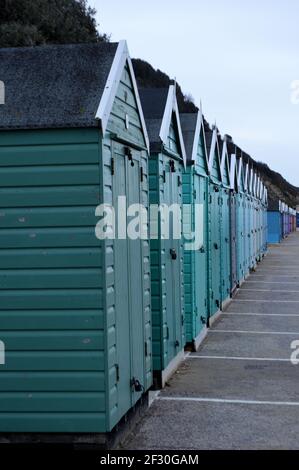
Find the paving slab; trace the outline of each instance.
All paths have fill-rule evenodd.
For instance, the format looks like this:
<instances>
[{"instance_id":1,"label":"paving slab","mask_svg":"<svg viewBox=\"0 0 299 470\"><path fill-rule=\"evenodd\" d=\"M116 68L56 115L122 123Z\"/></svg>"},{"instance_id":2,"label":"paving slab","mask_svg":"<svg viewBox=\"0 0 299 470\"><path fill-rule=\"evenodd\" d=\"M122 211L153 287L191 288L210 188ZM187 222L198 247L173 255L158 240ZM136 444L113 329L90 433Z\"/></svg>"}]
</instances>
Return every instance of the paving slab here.
<instances>
[{"instance_id":1,"label":"paving slab","mask_svg":"<svg viewBox=\"0 0 299 470\"><path fill-rule=\"evenodd\" d=\"M299 450L299 407L262 405L213 403L156 400L129 440L125 444L125 449L158 450L211 450L229 449L236 450L240 449L247 450Z\"/></svg>"},{"instance_id":2,"label":"paving slab","mask_svg":"<svg viewBox=\"0 0 299 470\"><path fill-rule=\"evenodd\" d=\"M289 362L244 360L200 358L196 353L189 356L179 370L169 382L169 384L160 394L161 397L170 396L180 396L208 398L265 401L294 401L299 403L298 368Z\"/></svg>"},{"instance_id":3,"label":"paving slab","mask_svg":"<svg viewBox=\"0 0 299 470\"><path fill-rule=\"evenodd\" d=\"M234 299L227 308L226 312L253 313L261 313L268 314L266 313L275 314L299 314L299 304L295 303L282 302L280 303L276 302L276 303L270 301L262 302L259 300Z\"/></svg>"},{"instance_id":4,"label":"paving slab","mask_svg":"<svg viewBox=\"0 0 299 470\"><path fill-rule=\"evenodd\" d=\"M252 300L267 300L273 302L273 304L276 302L298 302L297 308L299 309L299 292L286 292L280 289L279 290L271 291L264 290L248 291L245 289L240 289L234 298L234 300L239 300L243 299Z\"/></svg>"},{"instance_id":5,"label":"paving slab","mask_svg":"<svg viewBox=\"0 0 299 470\"><path fill-rule=\"evenodd\" d=\"M298 316L288 317L286 322L285 315L278 316L266 315L254 316L238 315L234 313L230 314L225 313L220 318L213 328L213 330L246 330L261 331L278 332L276 331L285 332L298 332L298 338L299 340L299 314L293 314Z\"/></svg>"},{"instance_id":6,"label":"paving slab","mask_svg":"<svg viewBox=\"0 0 299 470\"><path fill-rule=\"evenodd\" d=\"M299 280L298 282L294 281L289 282L273 281L247 281L242 287L242 291L250 291L255 292L255 290L264 289L266 289L272 291L282 290L285 291L293 291L297 290L299 293Z\"/></svg>"}]
</instances>

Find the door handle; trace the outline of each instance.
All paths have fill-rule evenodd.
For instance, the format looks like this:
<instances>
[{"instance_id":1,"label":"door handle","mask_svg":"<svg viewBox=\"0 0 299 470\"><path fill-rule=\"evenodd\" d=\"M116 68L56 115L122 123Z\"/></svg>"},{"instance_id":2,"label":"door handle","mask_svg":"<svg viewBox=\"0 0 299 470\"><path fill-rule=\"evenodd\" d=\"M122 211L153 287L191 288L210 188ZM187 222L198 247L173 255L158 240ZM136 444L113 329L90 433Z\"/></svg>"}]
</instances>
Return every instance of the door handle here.
<instances>
[{"instance_id":1,"label":"door handle","mask_svg":"<svg viewBox=\"0 0 299 470\"><path fill-rule=\"evenodd\" d=\"M175 249L170 249L170 253L172 260L176 260L177 258L177 254Z\"/></svg>"}]
</instances>

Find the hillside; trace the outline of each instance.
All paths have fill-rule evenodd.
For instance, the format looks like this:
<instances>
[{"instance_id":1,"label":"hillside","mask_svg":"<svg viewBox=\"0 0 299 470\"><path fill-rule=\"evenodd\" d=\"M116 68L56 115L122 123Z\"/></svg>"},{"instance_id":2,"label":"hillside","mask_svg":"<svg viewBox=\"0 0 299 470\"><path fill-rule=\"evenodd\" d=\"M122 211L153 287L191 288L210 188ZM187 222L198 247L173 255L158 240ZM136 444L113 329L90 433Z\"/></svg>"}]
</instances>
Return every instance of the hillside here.
<instances>
[{"instance_id":1,"label":"hillside","mask_svg":"<svg viewBox=\"0 0 299 470\"><path fill-rule=\"evenodd\" d=\"M269 194L278 197L289 205L295 207L299 202L299 188L295 187L285 180L281 174L274 171L266 164L255 160L251 157L257 168L268 190ZM138 84L142 87L167 87L172 81L168 75L159 69L155 69L146 61L139 59L133 59L132 61ZM185 94L177 82L177 99L180 112L185 113L192 113L198 110L191 95Z\"/></svg>"}]
</instances>

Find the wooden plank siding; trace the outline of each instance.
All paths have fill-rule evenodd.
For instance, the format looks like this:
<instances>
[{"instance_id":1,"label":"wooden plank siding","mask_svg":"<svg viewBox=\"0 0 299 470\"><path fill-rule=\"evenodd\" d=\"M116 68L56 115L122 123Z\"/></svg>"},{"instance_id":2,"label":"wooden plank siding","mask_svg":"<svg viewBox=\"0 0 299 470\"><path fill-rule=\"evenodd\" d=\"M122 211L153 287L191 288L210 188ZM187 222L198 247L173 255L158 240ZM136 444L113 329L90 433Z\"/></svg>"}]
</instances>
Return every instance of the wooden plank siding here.
<instances>
[{"instance_id":1,"label":"wooden plank siding","mask_svg":"<svg viewBox=\"0 0 299 470\"><path fill-rule=\"evenodd\" d=\"M148 154L145 148L145 142L132 84L128 68L125 66L112 109L107 128L107 132L103 140L103 156L102 165L104 177L103 182L103 201L109 204L113 203L113 176L111 170L111 160L114 156L112 135L116 137L140 147L140 163L143 173L143 180L140 184L140 201L148 210L149 202ZM116 325L116 317L115 313L116 295L114 288L115 273L114 268L114 240L105 241L106 264L104 269L106 273L111 273L106 278L105 288L106 294L106 308L108 315L107 331L108 335L106 364L107 370L107 424L108 430L112 429L120 419L118 407L119 397L116 369L117 358ZM144 363L144 377L142 377L144 387L146 391L152 385L152 340L151 307L150 262L150 251L149 240L142 240L143 275L142 286L135 287L142 290L143 312L139 312L143 316L144 337L147 353L146 357L141 351ZM129 129L126 128L126 114L129 120ZM136 400L133 396L132 407Z\"/></svg>"},{"instance_id":2,"label":"wooden plank siding","mask_svg":"<svg viewBox=\"0 0 299 470\"><path fill-rule=\"evenodd\" d=\"M105 430L105 339L103 305L102 247L94 232L96 220L94 211L100 200L99 131L95 130L63 130L2 132L0 138L0 335L5 343L6 353L6 364L1 368L0 381L0 431L29 432L58 430L68 432L81 430L88 425L90 431Z\"/></svg>"},{"instance_id":3,"label":"wooden plank siding","mask_svg":"<svg viewBox=\"0 0 299 470\"><path fill-rule=\"evenodd\" d=\"M152 296L153 366L153 371L163 371L176 355L170 349L169 330L174 327L167 322L167 315L171 313L167 311L167 296L176 295L174 305L179 305L179 308L175 307L171 315L183 324L185 316L184 311L184 252L183 239L176 241L178 246L177 253L179 268L177 273L178 281L174 290L167 268L166 258L169 258L169 244L171 241L161 239L161 227L159 221L159 238L150 240L151 258L151 292ZM170 156L164 153L161 148L161 153L152 153L149 160L149 181L150 203L159 205L173 203L177 203L182 204L183 198L183 165L178 142L178 136L175 123L172 118L165 149L174 157L175 173L170 172L169 164ZM182 332L176 331L172 332L179 340L179 348L183 349L185 342L185 334L184 327L180 326ZM180 177L181 184L177 188L174 194L169 186L173 179L177 182ZM170 194L171 194L174 199L170 201ZM172 175L168 180L168 175Z\"/></svg>"},{"instance_id":4,"label":"wooden plank siding","mask_svg":"<svg viewBox=\"0 0 299 470\"><path fill-rule=\"evenodd\" d=\"M140 194L140 202L148 209L148 155L129 71L126 65L118 88L105 135L101 137L100 129L61 129L0 132L0 337L6 345L6 364L1 366L0 383L0 432L110 432L122 417L118 409L119 396L116 366L117 343L116 338L116 310L114 240L99 241L95 235L95 227L98 219L95 215L95 208L102 202L113 204L113 187L111 165L113 154L113 139L123 139L121 146L134 144L143 173L142 181L135 191ZM140 316L146 345L142 343L141 359L144 363L144 377L139 377L146 391L152 384L150 261L149 240L142 240L142 281L136 288L142 292L142 310ZM129 409L140 398L140 394L134 393ZM130 125L126 129L126 115Z\"/></svg>"}]
</instances>

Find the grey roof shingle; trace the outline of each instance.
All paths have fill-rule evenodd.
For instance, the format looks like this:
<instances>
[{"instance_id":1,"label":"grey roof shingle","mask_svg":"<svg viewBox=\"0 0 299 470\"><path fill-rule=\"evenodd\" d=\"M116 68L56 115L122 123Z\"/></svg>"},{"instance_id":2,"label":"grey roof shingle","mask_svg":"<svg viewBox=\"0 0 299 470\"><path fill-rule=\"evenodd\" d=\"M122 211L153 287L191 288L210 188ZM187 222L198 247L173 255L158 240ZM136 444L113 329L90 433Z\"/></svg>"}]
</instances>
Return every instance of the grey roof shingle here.
<instances>
[{"instance_id":1,"label":"grey roof shingle","mask_svg":"<svg viewBox=\"0 0 299 470\"><path fill-rule=\"evenodd\" d=\"M207 121L205 119L204 121L204 127L206 143L207 151L208 156L209 156L211 148L213 134L213 130L210 127Z\"/></svg>"},{"instance_id":2,"label":"grey roof shingle","mask_svg":"<svg viewBox=\"0 0 299 470\"><path fill-rule=\"evenodd\" d=\"M192 154L193 146L195 135L197 121L198 117L198 113L181 113L180 116L180 120L183 136L185 147L187 159L187 162L190 164L192 160Z\"/></svg>"},{"instance_id":3,"label":"grey roof shingle","mask_svg":"<svg viewBox=\"0 0 299 470\"><path fill-rule=\"evenodd\" d=\"M167 98L168 94L168 88L140 88L139 93L142 107L146 123L150 144L151 151L154 152L159 151L161 147L161 142L159 134L166 105Z\"/></svg>"},{"instance_id":4,"label":"grey roof shingle","mask_svg":"<svg viewBox=\"0 0 299 470\"><path fill-rule=\"evenodd\" d=\"M5 104L0 106L0 129L56 128L61 127L94 127L98 125L95 116L112 64L118 44L114 43L99 43L95 44L55 45L20 48L10 48L0 49L0 79L5 83Z\"/></svg>"},{"instance_id":5,"label":"grey roof shingle","mask_svg":"<svg viewBox=\"0 0 299 470\"><path fill-rule=\"evenodd\" d=\"M268 211L279 211L279 198L272 195L268 197Z\"/></svg>"}]
</instances>

